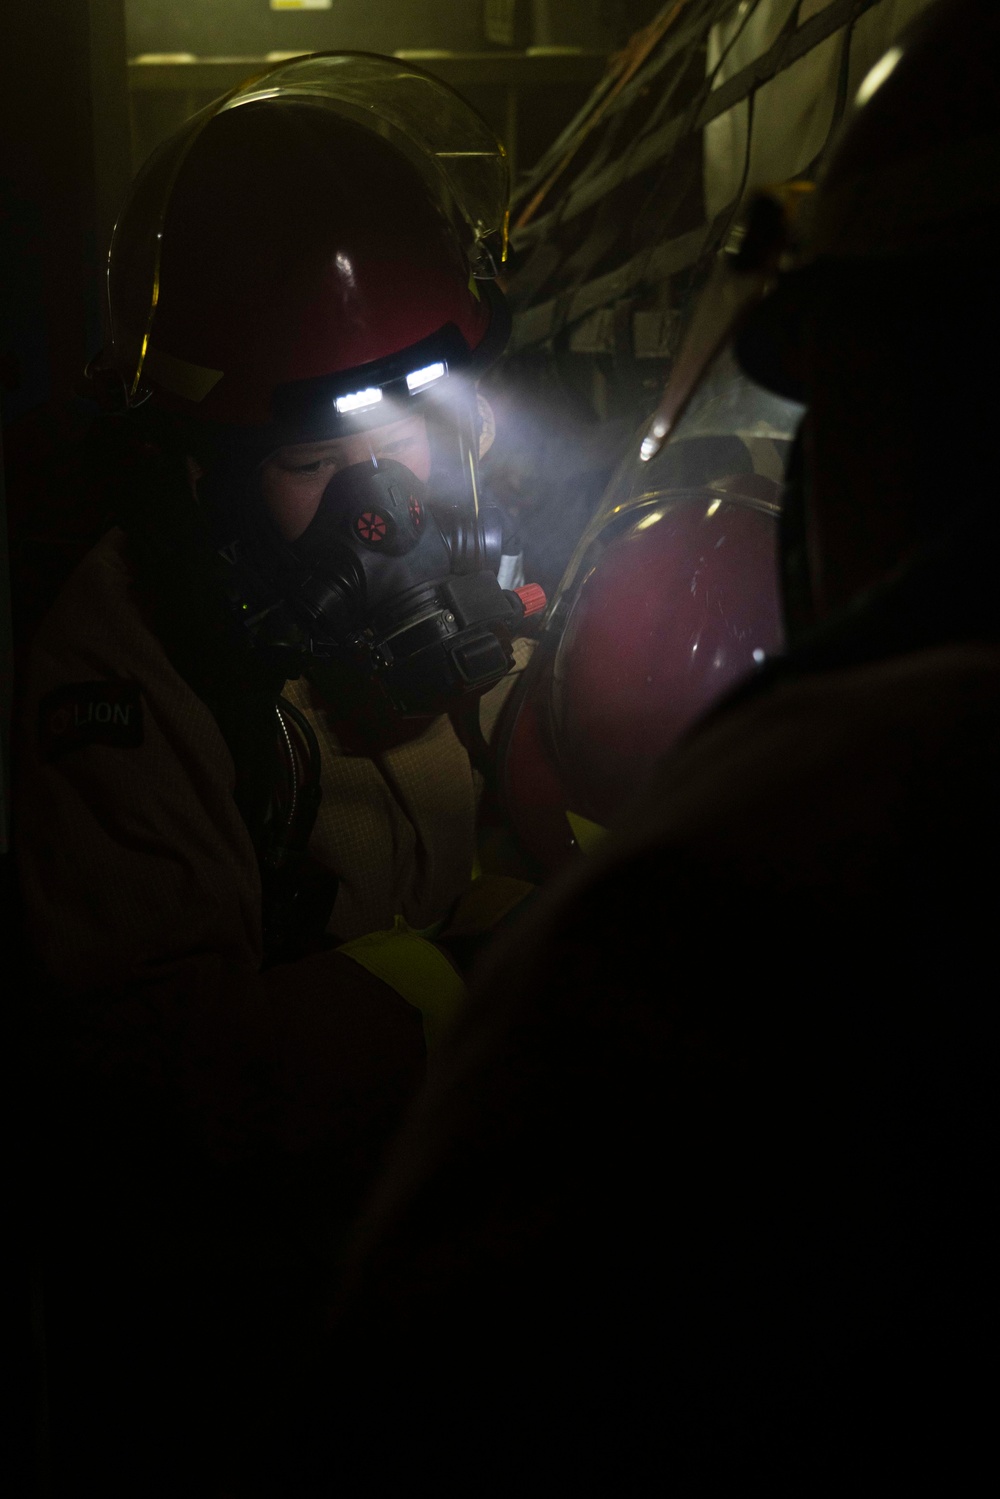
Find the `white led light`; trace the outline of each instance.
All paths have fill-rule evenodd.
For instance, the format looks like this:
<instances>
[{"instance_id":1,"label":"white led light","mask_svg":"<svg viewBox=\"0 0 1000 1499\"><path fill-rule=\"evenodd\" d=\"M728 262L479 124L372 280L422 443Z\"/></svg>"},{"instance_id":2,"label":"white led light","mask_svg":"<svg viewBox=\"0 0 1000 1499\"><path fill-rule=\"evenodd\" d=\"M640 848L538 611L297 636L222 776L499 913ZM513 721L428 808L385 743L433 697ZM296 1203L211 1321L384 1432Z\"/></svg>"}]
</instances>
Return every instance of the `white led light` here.
<instances>
[{"instance_id":1,"label":"white led light","mask_svg":"<svg viewBox=\"0 0 1000 1499\"><path fill-rule=\"evenodd\" d=\"M335 404L338 414L345 414L358 411L376 404L382 400L382 389L373 387L339 396L335 398Z\"/></svg>"},{"instance_id":2,"label":"white led light","mask_svg":"<svg viewBox=\"0 0 1000 1499\"><path fill-rule=\"evenodd\" d=\"M445 376L447 367L444 362L437 362L412 372L406 376L406 381L409 392L413 392L426 386Z\"/></svg>"}]
</instances>

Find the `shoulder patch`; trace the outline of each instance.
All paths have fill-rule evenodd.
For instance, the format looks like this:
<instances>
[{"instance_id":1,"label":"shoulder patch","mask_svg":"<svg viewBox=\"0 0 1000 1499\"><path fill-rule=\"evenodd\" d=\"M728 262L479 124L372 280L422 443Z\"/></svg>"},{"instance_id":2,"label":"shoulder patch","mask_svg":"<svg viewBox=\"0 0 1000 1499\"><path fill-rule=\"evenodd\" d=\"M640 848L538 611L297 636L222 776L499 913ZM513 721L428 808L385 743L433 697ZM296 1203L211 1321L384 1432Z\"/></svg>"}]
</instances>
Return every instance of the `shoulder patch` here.
<instances>
[{"instance_id":1,"label":"shoulder patch","mask_svg":"<svg viewBox=\"0 0 1000 1499\"><path fill-rule=\"evenodd\" d=\"M39 708L39 740L42 757L51 760L70 750L90 744L100 744L133 749L143 743L143 718L139 684L122 681L98 681L68 684L49 693L41 702Z\"/></svg>"}]
</instances>

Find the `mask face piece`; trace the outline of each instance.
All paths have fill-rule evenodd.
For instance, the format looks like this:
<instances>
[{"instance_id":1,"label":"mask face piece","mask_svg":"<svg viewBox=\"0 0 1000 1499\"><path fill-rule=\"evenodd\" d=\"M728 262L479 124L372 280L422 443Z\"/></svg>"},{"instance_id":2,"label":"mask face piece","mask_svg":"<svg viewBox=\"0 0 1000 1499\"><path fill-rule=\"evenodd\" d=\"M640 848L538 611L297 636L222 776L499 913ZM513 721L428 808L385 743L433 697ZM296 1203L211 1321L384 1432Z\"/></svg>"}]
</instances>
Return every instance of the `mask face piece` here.
<instances>
[{"instance_id":1,"label":"mask face piece","mask_svg":"<svg viewBox=\"0 0 1000 1499\"><path fill-rule=\"evenodd\" d=\"M498 682L513 665L512 637L525 614L523 599L497 582L504 532L500 510L480 504L478 464L481 422L474 383L448 374L447 360L427 364L427 387L409 375L364 389L366 408L339 413L336 392L312 392L309 405L296 419L290 405L272 429L272 447L231 493L227 509L239 540L219 552L235 558L229 593L256 649L283 650L293 665L290 674L306 672L335 707L344 703L344 692L333 693L316 680L354 684L347 696L355 706L365 691L380 690L398 715L419 717L448 710L463 698L477 696Z\"/></svg>"},{"instance_id":2,"label":"mask face piece","mask_svg":"<svg viewBox=\"0 0 1000 1499\"><path fill-rule=\"evenodd\" d=\"M449 549L429 510L426 487L405 465L390 459L379 462L357 463L336 473L327 486L312 522L289 548L306 574L294 598L305 611L311 628L318 627L330 636L330 644L342 644L367 627L382 625L382 616L417 591L445 577L450 569Z\"/></svg>"},{"instance_id":3,"label":"mask face piece","mask_svg":"<svg viewBox=\"0 0 1000 1499\"><path fill-rule=\"evenodd\" d=\"M461 698L479 695L505 676L513 663L511 638L524 613L520 599L497 582L502 533L501 515L490 506L479 510L433 499L431 488L398 460L374 457L337 471L327 484L313 518L297 540L281 543L272 525L257 530L249 551L267 566L261 543L264 528L270 532L271 578L280 598L268 615L267 643L275 643L275 632L299 639L303 669L323 693L351 712L365 689L380 686L398 715L422 716L446 710ZM258 491L254 508L262 520L263 505ZM250 621L260 617L260 609L251 609Z\"/></svg>"}]
</instances>

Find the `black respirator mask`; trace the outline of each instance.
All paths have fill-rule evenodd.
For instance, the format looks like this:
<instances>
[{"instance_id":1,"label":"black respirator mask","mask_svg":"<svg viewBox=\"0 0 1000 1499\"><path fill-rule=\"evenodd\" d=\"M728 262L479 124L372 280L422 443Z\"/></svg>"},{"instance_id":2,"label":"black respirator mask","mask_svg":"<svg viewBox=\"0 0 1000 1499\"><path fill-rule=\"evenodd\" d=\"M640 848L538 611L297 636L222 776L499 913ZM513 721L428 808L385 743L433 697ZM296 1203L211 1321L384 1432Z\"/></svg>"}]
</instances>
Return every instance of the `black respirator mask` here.
<instances>
[{"instance_id":1,"label":"black respirator mask","mask_svg":"<svg viewBox=\"0 0 1000 1499\"><path fill-rule=\"evenodd\" d=\"M360 406L323 433L294 439L319 442L334 437L351 437L356 451L367 447L368 456L334 472L305 531L292 542L282 539L264 504L259 466L242 493L240 536L220 551L230 566L230 600L257 650L287 653L290 676L304 673L347 712L378 683L397 713L407 717L436 713L497 684L513 666L512 638L524 617L545 605L540 589L503 590L496 578L502 551L502 518L498 509L479 503L479 422L474 388L449 378L441 360L419 373L438 390L372 388L338 398L342 404L357 400ZM422 481L403 461L381 454L378 420L384 425L406 417L423 421L430 455L429 479Z\"/></svg>"}]
</instances>

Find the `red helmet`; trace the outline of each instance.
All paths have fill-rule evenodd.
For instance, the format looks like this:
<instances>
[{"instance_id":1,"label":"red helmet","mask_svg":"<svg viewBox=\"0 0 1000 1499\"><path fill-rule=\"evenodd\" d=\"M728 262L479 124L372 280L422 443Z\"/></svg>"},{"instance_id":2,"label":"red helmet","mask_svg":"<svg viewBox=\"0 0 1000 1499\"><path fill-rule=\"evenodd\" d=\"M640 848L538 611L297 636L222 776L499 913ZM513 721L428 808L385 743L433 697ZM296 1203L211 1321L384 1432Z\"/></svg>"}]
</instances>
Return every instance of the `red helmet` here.
<instances>
[{"instance_id":1,"label":"red helmet","mask_svg":"<svg viewBox=\"0 0 1000 1499\"><path fill-rule=\"evenodd\" d=\"M497 353L508 331L501 301L484 283L505 253L508 169L503 147L475 111L442 83L408 64L365 54L329 54L297 59L241 86L197 115L156 151L138 175L116 227L108 260L112 359L133 404L152 394L158 403L201 419L233 426L260 426L288 413L289 397L319 393L301 382L333 382L326 394L349 394L415 372L410 350L421 367L483 364Z\"/></svg>"},{"instance_id":2,"label":"red helmet","mask_svg":"<svg viewBox=\"0 0 1000 1499\"><path fill-rule=\"evenodd\" d=\"M802 408L754 386L724 353L700 388L670 444L651 462L642 461L637 442L610 486L560 583L523 688L506 715L501 778L506 807L522 845L547 869L571 857L589 822L604 826L621 810L659 758L727 692L782 646L777 560L782 472Z\"/></svg>"}]
</instances>

